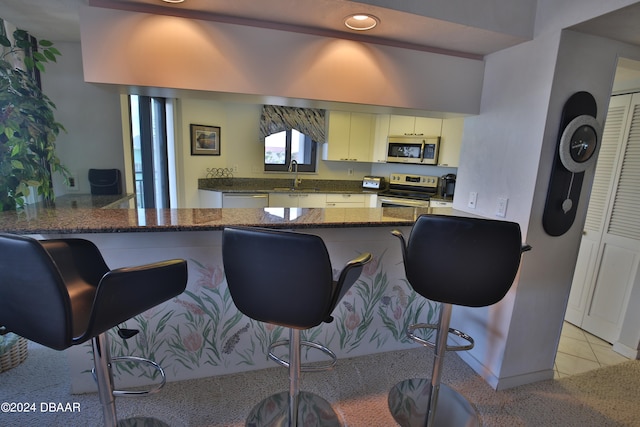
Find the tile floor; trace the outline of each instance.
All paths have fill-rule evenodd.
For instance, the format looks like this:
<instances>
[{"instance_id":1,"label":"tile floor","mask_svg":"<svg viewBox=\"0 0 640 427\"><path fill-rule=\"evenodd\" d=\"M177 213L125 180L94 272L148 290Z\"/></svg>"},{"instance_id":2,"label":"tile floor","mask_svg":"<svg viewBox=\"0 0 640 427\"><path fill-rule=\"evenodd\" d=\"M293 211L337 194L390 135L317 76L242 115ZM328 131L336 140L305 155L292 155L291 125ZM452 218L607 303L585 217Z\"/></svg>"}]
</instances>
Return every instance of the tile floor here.
<instances>
[{"instance_id":1,"label":"tile floor","mask_svg":"<svg viewBox=\"0 0 640 427\"><path fill-rule=\"evenodd\" d=\"M627 358L612 350L612 345L567 322L564 322L555 363L555 378L561 378L584 372L605 366L617 364L628 360Z\"/></svg>"}]
</instances>

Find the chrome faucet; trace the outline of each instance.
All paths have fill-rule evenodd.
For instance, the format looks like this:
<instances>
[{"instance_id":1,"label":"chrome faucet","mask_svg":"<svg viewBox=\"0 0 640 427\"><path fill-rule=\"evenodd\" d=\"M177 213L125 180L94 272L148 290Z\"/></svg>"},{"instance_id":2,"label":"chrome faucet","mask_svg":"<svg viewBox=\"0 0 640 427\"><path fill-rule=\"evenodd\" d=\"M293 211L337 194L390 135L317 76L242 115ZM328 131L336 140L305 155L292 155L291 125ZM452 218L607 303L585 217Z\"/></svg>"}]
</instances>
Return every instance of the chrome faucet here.
<instances>
[{"instance_id":1,"label":"chrome faucet","mask_svg":"<svg viewBox=\"0 0 640 427\"><path fill-rule=\"evenodd\" d=\"M296 160L292 159L290 162L288 170L290 172L294 172L295 174L292 188L296 190L301 182L301 179L298 178L298 163Z\"/></svg>"}]
</instances>

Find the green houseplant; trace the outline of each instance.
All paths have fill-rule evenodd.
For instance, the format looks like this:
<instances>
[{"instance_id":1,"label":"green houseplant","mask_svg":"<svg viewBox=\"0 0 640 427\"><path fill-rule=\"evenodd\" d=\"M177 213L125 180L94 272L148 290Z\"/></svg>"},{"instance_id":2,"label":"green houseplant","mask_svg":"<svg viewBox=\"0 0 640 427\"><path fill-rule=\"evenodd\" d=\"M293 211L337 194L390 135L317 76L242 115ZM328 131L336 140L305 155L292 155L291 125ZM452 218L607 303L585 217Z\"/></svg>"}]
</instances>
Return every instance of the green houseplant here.
<instances>
[{"instance_id":1,"label":"green houseplant","mask_svg":"<svg viewBox=\"0 0 640 427\"><path fill-rule=\"evenodd\" d=\"M11 210L24 205L24 197L29 196L31 187L48 202L53 201L52 172L60 172L67 179L68 172L55 153L55 141L58 133L65 128L54 119L55 104L43 93L37 78L38 72L44 71L44 63L55 60L60 53L48 40L40 40L37 44L42 48L42 52L35 50L36 42L27 32L19 29L13 32L13 41L5 35L4 24L0 19L1 28L0 35L0 133L0 210Z\"/></svg>"}]
</instances>

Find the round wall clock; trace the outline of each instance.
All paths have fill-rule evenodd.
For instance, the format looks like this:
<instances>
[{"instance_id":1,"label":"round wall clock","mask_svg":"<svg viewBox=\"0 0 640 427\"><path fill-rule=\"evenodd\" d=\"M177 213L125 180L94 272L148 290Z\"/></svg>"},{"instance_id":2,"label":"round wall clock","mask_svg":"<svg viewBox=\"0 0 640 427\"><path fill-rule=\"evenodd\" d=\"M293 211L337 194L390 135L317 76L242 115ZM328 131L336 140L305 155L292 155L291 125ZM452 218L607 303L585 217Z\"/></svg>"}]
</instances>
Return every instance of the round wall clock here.
<instances>
[{"instance_id":1,"label":"round wall clock","mask_svg":"<svg viewBox=\"0 0 640 427\"><path fill-rule=\"evenodd\" d=\"M601 127L595 118L597 114L597 105L594 97L590 93L582 91L572 94L563 107L556 147L542 220L545 231L552 236L559 236L565 233L570 229L574 222L581 193L585 172L594 165L597 160L601 135Z\"/></svg>"},{"instance_id":2,"label":"round wall clock","mask_svg":"<svg viewBox=\"0 0 640 427\"><path fill-rule=\"evenodd\" d=\"M593 116L587 115L582 115L575 118L567 125L562 134L559 145L559 153L560 159L564 167L569 171L573 173L577 173L582 172L589 168L596 160L595 154L601 132L600 127L597 121Z\"/></svg>"}]
</instances>

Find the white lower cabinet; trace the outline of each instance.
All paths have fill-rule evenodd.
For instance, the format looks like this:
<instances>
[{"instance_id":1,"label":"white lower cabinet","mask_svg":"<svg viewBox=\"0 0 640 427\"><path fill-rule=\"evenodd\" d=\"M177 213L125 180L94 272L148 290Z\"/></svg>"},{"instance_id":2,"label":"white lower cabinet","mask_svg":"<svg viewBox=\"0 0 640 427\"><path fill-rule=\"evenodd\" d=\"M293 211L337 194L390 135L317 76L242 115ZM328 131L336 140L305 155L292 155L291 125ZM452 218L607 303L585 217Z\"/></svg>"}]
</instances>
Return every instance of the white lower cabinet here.
<instances>
[{"instance_id":1,"label":"white lower cabinet","mask_svg":"<svg viewBox=\"0 0 640 427\"><path fill-rule=\"evenodd\" d=\"M269 199L269 207L286 207L319 208L375 207L375 195L359 193L281 193L275 192L270 194Z\"/></svg>"},{"instance_id":2,"label":"white lower cabinet","mask_svg":"<svg viewBox=\"0 0 640 427\"><path fill-rule=\"evenodd\" d=\"M198 190L199 196L199 200L200 208L222 208L223 198L223 194L222 192L207 190L202 190Z\"/></svg>"},{"instance_id":3,"label":"white lower cabinet","mask_svg":"<svg viewBox=\"0 0 640 427\"><path fill-rule=\"evenodd\" d=\"M341 208L354 207L366 207L366 200L367 196L364 194L326 194L326 208L337 207Z\"/></svg>"},{"instance_id":4,"label":"white lower cabinet","mask_svg":"<svg viewBox=\"0 0 640 427\"><path fill-rule=\"evenodd\" d=\"M292 207L315 208L324 208L326 203L326 194L312 193L270 193L269 200L269 207L286 207L284 208Z\"/></svg>"},{"instance_id":5,"label":"white lower cabinet","mask_svg":"<svg viewBox=\"0 0 640 427\"><path fill-rule=\"evenodd\" d=\"M222 200L222 208L261 208L269 206L269 195L265 193L224 193Z\"/></svg>"}]
</instances>

